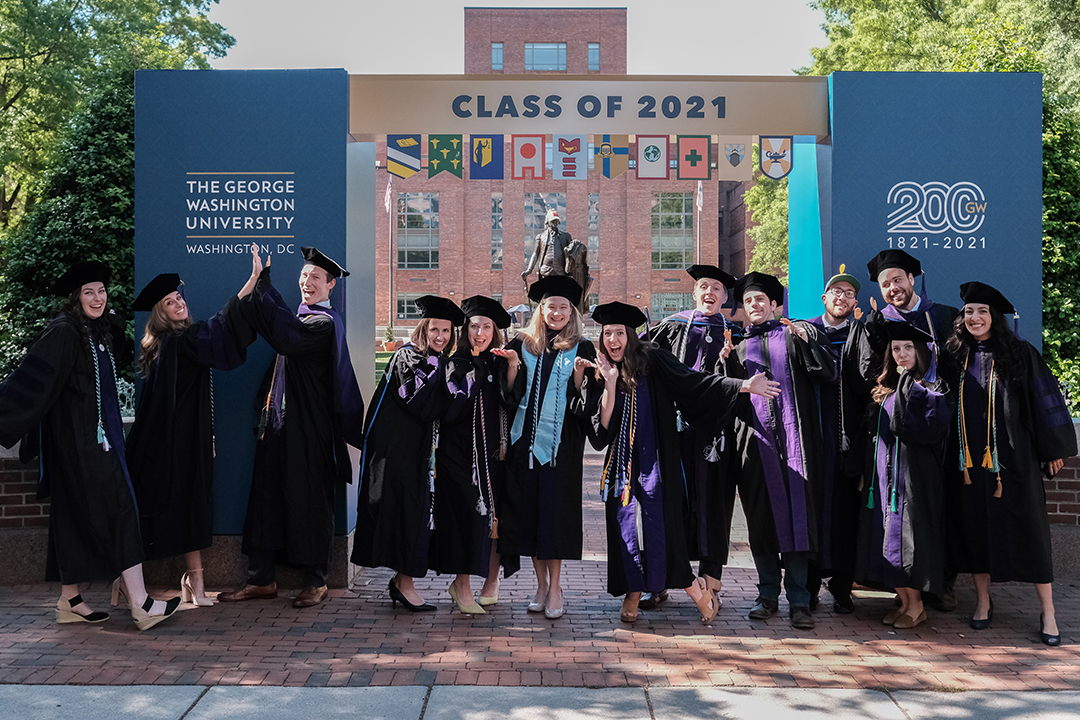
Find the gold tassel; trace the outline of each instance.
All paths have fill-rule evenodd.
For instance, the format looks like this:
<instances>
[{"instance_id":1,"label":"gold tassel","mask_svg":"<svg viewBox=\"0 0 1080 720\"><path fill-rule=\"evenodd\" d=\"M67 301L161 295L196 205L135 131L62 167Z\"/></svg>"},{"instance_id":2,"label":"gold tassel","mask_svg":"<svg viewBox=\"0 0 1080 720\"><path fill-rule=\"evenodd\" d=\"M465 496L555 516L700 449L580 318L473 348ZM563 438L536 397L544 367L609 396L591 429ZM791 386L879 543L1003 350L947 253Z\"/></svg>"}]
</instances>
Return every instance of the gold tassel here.
<instances>
[{"instance_id":1,"label":"gold tassel","mask_svg":"<svg viewBox=\"0 0 1080 720\"><path fill-rule=\"evenodd\" d=\"M993 495L994 498L1002 498L1002 485L1000 475L999 473L997 476L997 485L995 491Z\"/></svg>"},{"instance_id":2,"label":"gold tassel","mask_svg":"<svg viewBox=\"0 0 1080 720\"><path fill-rule=\"evenodd\" d=\"M492 523L491 530L489 536L490 539L499 539L498 530L498 522L499 522L497 518L493 518Z\"/></svg>"},{"instance_id":3,"label":"gold tassel","mask_svg":"<svg viewBox=\"0 0 1080 720\"><path fill-rule=\"evenodd\" d=\"M968 469L965 466L964 471L964 485L971 485L972 483Z\"/></svg>"},{"instance_id":4,"label":"gold tassel","mask_svg":"<svg viewBox=\"0 0 1080 720\"><path fill-rule=\"evenodd\" d=\"M624 507L628 506L630 498L630 484L629 479L624 487L621 499L622 505Z\"/></svg>"},{"instance_id":5,"label":"gold tassel","mask_svg":"<svg viewBox=\"0 0 1080 720\"><path fill-rule=\"evenodd\" d=\"M984 455L982 459L982 468L993 469L993 455L989 446L987 446L985 450Z\"/></svg>"}]
</instances>

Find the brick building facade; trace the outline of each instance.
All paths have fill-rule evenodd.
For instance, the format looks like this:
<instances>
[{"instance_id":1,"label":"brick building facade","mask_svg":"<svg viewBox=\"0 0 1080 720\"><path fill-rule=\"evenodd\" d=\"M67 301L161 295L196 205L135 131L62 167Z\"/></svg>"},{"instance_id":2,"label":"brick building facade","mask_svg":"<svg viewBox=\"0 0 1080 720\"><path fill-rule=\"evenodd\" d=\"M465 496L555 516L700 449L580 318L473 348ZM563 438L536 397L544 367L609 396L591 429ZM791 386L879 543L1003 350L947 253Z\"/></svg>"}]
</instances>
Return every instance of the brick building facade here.
<instances>
[{"instance_id":1,"label":"brick building facade","mask_svg":"<svg viewBox=\"0 0 1080 720\"><path fill-rule=\"evenodd\" d=\"M425 143L422 170L408 179L393 178L392 218L381 210L387 180L385 143L379 143L377 253L376 325L394 324L398 339L405 337L417 320L410 300L423 294L438 294L458 301L475 293L493 296L508 308L526 301L521 276L547 206L557 207L565 230L590 246L591 302L623 301L650 308L655 318L689 306L692 282L683 269L696 262L716 264L738 275L744 270L746 214L741 183L712 181L703 183L703 206L699 213L695 205L697 182L676 180L673 167L670 180L637 180L634 168L609 180L591 160L587 180L552 180L549 153L546 180L474 180L443 173L428 179ZM465 74L617 75L626 73L626 10L622 8L563 9L465 8ZM505 136L504 178L512 177L510 135ZM675 137L669 141L669 159L675 156ZM657 224L683 226L653 231ZM636 146L632 139L629 158L636 159Z\"/></svg>"}]
</instances>

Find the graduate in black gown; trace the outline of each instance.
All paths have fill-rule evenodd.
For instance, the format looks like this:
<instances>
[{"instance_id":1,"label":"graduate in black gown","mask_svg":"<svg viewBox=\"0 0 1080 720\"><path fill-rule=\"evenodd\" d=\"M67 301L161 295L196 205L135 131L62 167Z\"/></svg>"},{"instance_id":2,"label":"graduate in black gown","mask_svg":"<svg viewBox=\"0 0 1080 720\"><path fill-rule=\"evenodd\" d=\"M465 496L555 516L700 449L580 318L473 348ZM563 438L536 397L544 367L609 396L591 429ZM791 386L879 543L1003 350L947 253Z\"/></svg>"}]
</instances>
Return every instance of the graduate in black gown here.
<instances>
[{"instance_id":1,"label":"graduate in black gown","mask_svg":"<svg viewBox=\"0 0 1080 720\"><path fill-rule=\"evenodd\" d=\"M237 295L230 297L222 310L208 321L191 321L179 275L172 273L158 274L135 298L133 310L150 312L142 340L139 364L144 380L134 421L127 438L127 460L138 505L146 558L155 559L184 555L187 571L181 579L182 601L208 607L214 602L205 595L201 550L212 545L212 493L214 445L212 368L229 371L245 362L247 346L257 337L253 326L242 315L242 299L252 291L263 266L253 245L253 269L250 278Z\"/></svg>"},{"instance_id":2,"label":"graduate in black gown","mask_svg":"<svg viewBox=\"0 0 1080 720\"><path fill-rule=\"evenodd\" d=\"M736 496L736 475L734 446L731 423L718 424L717 418L705 416L692 423L679 414L679 440L689 500L690 515L688 536L691 558L700 560L698 574L705 579L709 592L715 596L720 591L723 568L728 558L730 531ZM735 281L734 277L714 266L694 265L686 270L695 281L693 295L696 309L675 314L663 320L642 337L652 339L658 347L670 352L691 370L722 375L726 373L725 361L734 348L732 337L739 334L738 326L722 314L721 310ZM665 595L646 593L641 599L641 608L648 608Z\"/></svg>"},{"instance_id":3,"label":"graduate in black gown","mask_svg":"<svg viewBox=\"0 0 1080 720\"><path fill-rule=\"evenodd\" d=\"M973 629L986 629L993 617L990 582L1018 581L1035 584L1042 610L1040 638L1047 645L1061 644L1052 596L1053 564L1043 476L1052 477L1062 469L1064 459L1078 454L1073 423L1056 380L1035 347L1014 335L1004 316L1014 312L1012 305L997 289L976 281L960 286L964 306L947 346L958 366L958 457L949 463L963 470L952 553L957 571L972 573L979 600L970 623Z\"/></svg>"},{"instance_id":4,"label":"graduate in black gown","mask_svg":"<svg viewBox=\"0 0 1080 720\"><path fill-rule=\"evenodd\" d=\"M945 383L932 375L932 337L909 323L890 321L883 326L891 341L868 411L870 446L866 453L855 577L861 584L895 589L902 604L883 618L883 622L900 630L916 627L926 619L922 593L941 596L945 563L943 503L945 482L944 445L953 417Z\"/></svg>"},{"instance_id":5,"label":"graduate in black gown","mask_svg":"<svg viewBox=\"0 0 1080 720\"><path fill-rule=\"evenodd\" d=\"M440 419L448 407L450 398L445 377L448 356L454 347L454 329L466 320L458 306L449 299L428 295L414 301L422 318L412 333L411 342L398 349L387 364L368 413L357 514L357 523L351 562L368 567L389 567L398 573L389 581L388 592L395 606L400 603L412 612L435 610L435 606L424 601L415 588L414 578L423 577L431 566L432 532L438 526L440 511L436 494L436 450L442 442Z\"/></svg>"},{"instance_id":6,"label":"graduate in black gown","mask_svg":"<svg viewBox=\"0 0 1080 720\"><path fill-rule=\"evenodd\" d=\"M862 313L858 308L859 280L845 271L845 266L841 265L838 273L827 281L822 298L825 313L807 321L819 329L837 365L837 378L833 383L819 383L822 436L822 541L819 561L811 564L808 582L813 608L822 577L829 577L828 587L834 599L833 610L839 614L847 614L855 610L851 595L860 501L859 483L865 451L863 420L874 382L873 369L880 363L870 346L869 337L860 319Z\"/></svg>"},{"instance_id":7,"label":"graduate in black gown","mask_svg":"<svg viewBox=\"0 0 1080 720\"><path fill-rule=\"evenodd\" d=\"M601 325L601 351L595 364L602 379L602 400L592 423L591 441L597 449L607 448L600 494L605 503L608 554L608 592L614 596L626 595L619 617L623 622L635 622L642 592L658 593L667 588L684 588L700 610L702 623L709 624L719 608L704 579L693 577L688 550L689 508L678 434L676 409L691 422L710 417L722 422L734 412L738 393L756 391L769 398L778 394L779 384L767 381L762 373L746 381L692 371L668 352L638 338L633 329L647 323L644 314L633 306L615 302L596 307L592 318Z\"/></svg>"},{"instance_id":8,"label":"graduate in black gown","mask_svg":"<svg viewBox=\"0 0 1080 720\"><path fill-rule=\"evenodd\" d=\"M271 282L269 262L258 278L250 299L253 322L261 335L277 353L258 396L261 418L242 546L250 561L246 586L217 598L229 602L277 597L276 561L302 568L304 588L293 602L293 607L312 607L326 599L328 568L334 533L334 499L339 487L353 479L350 449L362 446L363 403L352 365L341 316L330 305L331 290L349 273L314 247L300 248L305 261L298 280L302 302L294 312Z\"/></svg>"},{"instance_id":9,"label":"graduate in black gown","mask_svg":"<svg viewBox=\"0 0 1080 720\"><path fill-rule=\"evenodd\" d=\"M463 613L484 614L483 607L494 605L498 600L500 563L505 563L507 578L519 568L517 556L500 556L498 549L499 515L505 495L505 455L509 441L509 418L517 404L525 384L515 382L521 365L517 353L503 349L501 331L509 327L512 319L499 302L485 296L473 296L463 301L461 309L466 319L457 339L456 350L447 362L446 381L450 397L449 406L440 421L440 440L436 453L435 496L435 522L430 567L437 572L457 575L448 592ZM478 602L474 600L469 575L486 578Z\"/></svg>"},{"instance_id":10,"label":"graduate in black gown","mask_svg":"<svg viewBox=\"0 0 1080 720\"><path fill-rule=\"evenodd\" d=\"M815 624L809 609L811 594L807 587L809 563L817 558L821 540L822 475L820 421L816 383L830 383L836 379L836 364L818 329L810 323L774 319L783 303L784 288L775 277L752 271L739 280L736 290L749 319L743 339L729 359L729 376L750 377L759 372L780 383L780 394L774 398L751 396L748 403L744 397L735 426L737 449L741 459L740 497L746 514L750 544L758 574L758 598L748 615L752 619L766 619L777 612L782 573L793 627L810 630Z\"/></svg>"},{"instance_id":11,"label":"graduate in black gown","mask_svg":"<svg viewBox=\"0 0 1080 720\"><path fill-rule=\"evenodd\" d=\"M55 293L67 298L62 311L32 344L18 367L0 385L0 443L9 448L25 437L19 455L26 461L39 454L41 470L37 497L50 499L46 579L63 584L55 612L57 623L102 622L110 615L92 610L81 598L79 584L115 578L113 604L123 587L137 628L144 631L173 614L181 603L178 597L167 602L155 601L146 592L142 571L143 549L136 503L125 459L123 430L116 386L114 351L121 339L110 330L107 284L112 273L102 262L90 261L74 265L54 284Z\"/></svg>"},{"instance_id":12,"label":"graduate in black gown","mask_svg":"<svg viewBox=\"0 0 1080 720\"><path fill-rule=\"evenodd\" d=\"M517 381L526 385L511 426L511 447L507 462L507 493L500 525L500 545L503 553L532 556L538 588L528 610L554 620L565 614L561 581L562 560L581 558L583 543L582 514L583 453L588 425L600 396L588 391L589 378L585 372L595 358L595 348L583 335L583 322L578 309L583 289L571 278L553 275L537 281L529 289L529 298L539 305L528 326L506 346L524 362Z\"/></svg>"}]
</instances>

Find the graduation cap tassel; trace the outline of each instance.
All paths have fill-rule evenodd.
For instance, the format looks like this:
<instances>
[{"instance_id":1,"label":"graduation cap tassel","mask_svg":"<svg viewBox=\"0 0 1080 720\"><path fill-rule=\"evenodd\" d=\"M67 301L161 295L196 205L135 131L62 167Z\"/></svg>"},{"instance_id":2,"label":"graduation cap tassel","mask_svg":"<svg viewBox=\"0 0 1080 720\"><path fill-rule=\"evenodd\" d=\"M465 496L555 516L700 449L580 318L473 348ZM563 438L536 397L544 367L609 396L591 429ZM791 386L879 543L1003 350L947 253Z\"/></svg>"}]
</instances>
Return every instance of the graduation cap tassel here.
<instances>
[{"instance_id":1,"label":"graduation cap tassel","mask_svg":"<svg viewBox=\"0 0 1080 720\"><path fill-rule=\"evenodd\" d=\"M497 518L493 517L492 519L491 528L489 536L490 539L499 539L498 528L499 522Z\"/></svg>"},{"instance_id":2,"label":"graduation cap tassel","mask_svg":"<svg viewBox=\"0 0 1080 720\"><path fill-rule=\"evenodd\" d=\"M997 498L1001 498L1003 489L1000 474L999 472L996 477L997 481L996 488L993 497Z\"/></svg>"}]
</instances>

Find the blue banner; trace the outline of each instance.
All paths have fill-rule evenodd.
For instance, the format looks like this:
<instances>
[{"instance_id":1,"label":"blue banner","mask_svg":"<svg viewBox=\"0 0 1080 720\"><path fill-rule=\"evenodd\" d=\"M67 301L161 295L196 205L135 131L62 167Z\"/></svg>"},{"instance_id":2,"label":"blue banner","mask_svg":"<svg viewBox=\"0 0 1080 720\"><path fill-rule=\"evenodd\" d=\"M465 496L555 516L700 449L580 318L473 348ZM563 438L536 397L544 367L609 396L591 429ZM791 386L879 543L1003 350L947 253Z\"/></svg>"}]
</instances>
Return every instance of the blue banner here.
<instances>
[{"instance_id":1,"label":"blue banner","mask_svg":"<svg viewBox=\"0 0 1080 720\"><path fill-rule=\"evenodd\" d=\"M251 272L250 245L258 242L264 257L271 254L274 283L288 302L299 305L298 275L303 263L299 247L313 245L344 264L346 228L346 146L348 131L348 75L344 70L218 71L139 71L136 75L136 290L161 272L178 272L185 283L185 294L193 320L213 316L243 285ZM216 448L214 533L235 534L242 531L254 459L257 392L274 353L260 339L249 350L247 364L228 373L214 371ZM340 282L331 299L335 307L344 312L345 289ZM148 313L136 316L136 333L140 338Z\"/></svg>"},{"instance_id":2,"label":"blue banner","mask_svg":"<svg viewBox=\"0 0 1080 720\"><path fill-rule=\"evenodd\" d=\"M959 285L975 279L999 288L1019 310L1021 336L1041 348L1042 75L1031 73L841 73L830 75L831 109L831 199L822 213L830 236L823 237L822 284L841 264L865 282L859 305L867 310L871 293L882 303L877 287L867 273L866 264L879 250L901 248L921 260L925 280L915 282L918 290L924 287L935 302L960 307ZM821 286L796 291L820 297Z\"/></svg>"}]
</instances>

